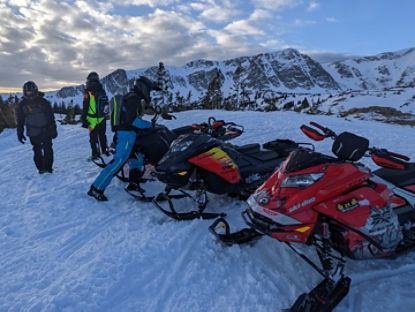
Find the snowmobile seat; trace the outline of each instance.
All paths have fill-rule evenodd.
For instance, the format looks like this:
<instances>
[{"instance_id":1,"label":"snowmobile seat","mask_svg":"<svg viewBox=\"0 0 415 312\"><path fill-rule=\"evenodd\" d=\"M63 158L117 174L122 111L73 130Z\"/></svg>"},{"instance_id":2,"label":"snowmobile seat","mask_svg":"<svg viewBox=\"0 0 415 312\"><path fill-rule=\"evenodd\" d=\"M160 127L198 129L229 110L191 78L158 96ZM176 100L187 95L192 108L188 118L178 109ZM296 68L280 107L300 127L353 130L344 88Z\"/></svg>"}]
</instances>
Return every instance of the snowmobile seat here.
<instances>
[{"instance_id":1,"label":"snowmobile seat","mask_svg":"<svg viewBox=\"0 0 415 312\"><path fill-rule=\"evenodd\" d=\"M407 169L400 169L382 168L375 170L373 173L381 178L398 186L399 187L404 187L415 184L415 163L411 163L408 167Z\"/></svg>"},{"instance_id":2,"label":"snowmobile seat","mask_svg":"<svg viewBox=\"0 0 415 312\"><path fill-rule=\"evenodd\" d=\"M172 132L178 136L185 134L188 134L193 132L194 130L192 126L182 126L184 127L177 128L172 130Z\"/></svg>"},{"instance_id":3,"label":"snowmobile seat","mask_svg":"<svg viewBox=\"0 0 415 312\"><path fill-rule=\"evenodd\" d=\"M276 152L272 151L268 151L262 150L257 153L253 154L250 154L250 156L263 162L278 158L281 156Z\"/></svg>"},{"instance_id":4,"label":"snowmobile seat","mask_svg":"<svg viewBox=\"0 0 415 312\"><path fill-rule=\"evenodd\" d=\"M259 152L260 148L260 145L257 143L253 143L249 144L240 146L232 146L239 152L245 154L250 154L254 153Z\"/></svg>"}]
</instances>

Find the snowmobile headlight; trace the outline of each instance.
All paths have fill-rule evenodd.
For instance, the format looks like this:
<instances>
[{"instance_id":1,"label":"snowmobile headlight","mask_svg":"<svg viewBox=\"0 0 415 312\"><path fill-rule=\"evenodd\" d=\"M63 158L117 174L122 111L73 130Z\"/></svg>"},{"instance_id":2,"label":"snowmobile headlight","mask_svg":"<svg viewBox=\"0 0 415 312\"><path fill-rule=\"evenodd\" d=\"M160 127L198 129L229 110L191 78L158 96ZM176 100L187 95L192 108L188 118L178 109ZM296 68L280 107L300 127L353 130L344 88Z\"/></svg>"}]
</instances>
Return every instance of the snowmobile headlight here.
<instances>
[{"instance_id":1,"label":"snowmobile headlight","mask_svg":"<svg viewBox=\"0 0 415 312\"><path fill-rule=\"evenodd\" d=\"M286 177L282 182L281 187L286 188L295 188L304 189L312 185L320 179L326 174L324 173L310 173L308 174L298 175L294 175Z\"/></svg>"},{"instance_id":2,"label":"snowmobile headlight","mask_svg":"<svg viewBox=\"0 0 415 312\"><path fill-rule=\"evenodd\" d=\"M178 152L182 152L189 148L189 147L192 143L192 141L184 141L186 142L182 142L179 144L173 145L171 148L171 152L175 153Z\"/></svg>"}]
</instances>

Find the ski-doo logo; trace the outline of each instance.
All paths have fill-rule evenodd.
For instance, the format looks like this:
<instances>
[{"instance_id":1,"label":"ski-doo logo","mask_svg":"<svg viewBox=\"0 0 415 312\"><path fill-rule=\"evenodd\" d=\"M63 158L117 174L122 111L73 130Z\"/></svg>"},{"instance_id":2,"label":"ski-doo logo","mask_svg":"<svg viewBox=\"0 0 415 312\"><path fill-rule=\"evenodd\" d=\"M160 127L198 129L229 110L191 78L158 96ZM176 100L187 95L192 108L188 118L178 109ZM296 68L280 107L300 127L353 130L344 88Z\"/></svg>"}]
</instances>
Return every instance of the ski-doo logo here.
<instances>
[{"instance_id":1,"label":"ski-doo logo","mask_svg":"<svg viewBox=\"0 0 415 312\"><path fill-rule=\"evenodd\" d=\"M304 200L303 202L296 204L287 210L291 213L302 207L304 207L314 202L316 199L317 198L313 197L312 198Z\"/></svg>"},{"instance_id":2,"label":"ski-doo logo","mask_svg":"<svg viewBox=\"0 0 415 312\"><path fill-rule=\"evenodd\" d=\"M359 202L358 201L356 198L352 198L344 202L337 204L337 208L340 212L344 213L352 210L360 206Z\"/></svg>"}]
</instances>

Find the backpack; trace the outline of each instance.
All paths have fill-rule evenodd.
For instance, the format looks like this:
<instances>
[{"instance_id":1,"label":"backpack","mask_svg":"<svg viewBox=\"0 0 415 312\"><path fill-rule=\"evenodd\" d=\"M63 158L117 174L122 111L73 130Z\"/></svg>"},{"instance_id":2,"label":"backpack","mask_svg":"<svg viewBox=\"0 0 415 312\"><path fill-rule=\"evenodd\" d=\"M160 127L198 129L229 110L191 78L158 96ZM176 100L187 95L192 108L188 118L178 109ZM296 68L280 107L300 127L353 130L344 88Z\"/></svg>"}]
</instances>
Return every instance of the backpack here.
<instances>
[{"instance_id":1,"label":"backpack","mask_svg":"<svg viewBox=\"0 0 415 312\"><path fill-rule=\"evenodd\" d=\"M110 103L111 126L111 128L112 132L116 131L116 127L120 125L120 120L121 110L123 102L123 96L119 94L112 96Z\"/></svg>"},{"instance_id":2,"label":"backpack","mask_svg":"<svg viewBox=\"0 0 415 312\"><path fill-rule=\"evenodd\" d=\"M101 118L106 116L108 113L108 98L106 94L105 93L101 93L96 96L96 112L97 118Z\"/></svg>"}]
</instances>

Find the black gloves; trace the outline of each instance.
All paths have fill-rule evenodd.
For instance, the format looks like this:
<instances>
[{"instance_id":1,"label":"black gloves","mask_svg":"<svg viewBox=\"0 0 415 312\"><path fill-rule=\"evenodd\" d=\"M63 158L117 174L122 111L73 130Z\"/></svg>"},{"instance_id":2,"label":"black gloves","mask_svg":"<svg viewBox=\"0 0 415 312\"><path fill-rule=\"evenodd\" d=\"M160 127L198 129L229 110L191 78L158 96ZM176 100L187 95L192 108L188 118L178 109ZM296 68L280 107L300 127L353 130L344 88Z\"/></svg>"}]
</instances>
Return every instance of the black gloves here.
<instances>
[{"instance_id":1,"label":"black gloves","mask_svg":"<svg viewBox=\"0 0 415 312\"><path fill-rule=\"evenodd\" d=\"M82 122L82 127L88 129L89 128L89 124L86 122Z\"/></svg>"},{"instance_id":2,"label":"black gloves","mask_svg":"<svg viewBox=\"0 0 415 312\"><path fill-rule=\"evenodd\" d=\"M19 134L18 137L18 141L22 143L22 144L26 143L23 141L26 141L26 137L22 134Z\"/></svg>"},{"instance_id":3,"label":"black gloves","mask_svg":"<svg viewBox=\"0 0 415 312\"><path fill-rule=\"evenodd\" d=\"M55 139L58 135L56 127L55 126L52 130L52 137L51 135L52 139Z\"/></svg>"}]
</instances>

